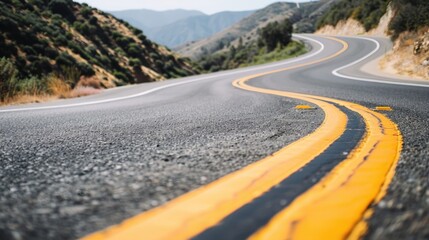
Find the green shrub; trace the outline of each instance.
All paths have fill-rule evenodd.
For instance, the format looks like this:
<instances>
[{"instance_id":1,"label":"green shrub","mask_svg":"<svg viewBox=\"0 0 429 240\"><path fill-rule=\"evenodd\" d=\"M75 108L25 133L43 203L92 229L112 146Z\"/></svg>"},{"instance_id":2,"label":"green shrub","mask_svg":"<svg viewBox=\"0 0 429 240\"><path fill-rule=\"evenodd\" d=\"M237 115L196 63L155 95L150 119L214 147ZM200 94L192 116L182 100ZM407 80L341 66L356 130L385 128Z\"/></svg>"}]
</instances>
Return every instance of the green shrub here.
<instances>
[{"instance_id":1,"label":"green shrub","mask_svg":"<svg viewBox=\"0 0 429 240\"><path fill-rule=\"evenodd\" d=\"M74 22L76 19L73 12L72 7L73 1L69 0L51 0L48 5L48 7L53 13L58 14L65 18L66 19L70 22Z\"/></svg>"},{"instance_id":2,"label":"green shrub","mask_svg":"<svg viewBox=\"0 0 429 240\"><path fill-rule=\"evenodd\" d=\"M133 34L137 35L139 37L140 34L143 35L143 31L139 29L135 28L132 29Z\"/></svg>"},{"instance_id":3,"label":"green shrub","mask_svg":"<svg viewBox=\"0 0 429 240\"><path fill-rule=\"evenodd\" d=\"M135 43L131 43L128 45L127 52L128 54L133 57L137 57L141 56L143 51L139 45Z\"/></svg>"},{"instance_id":4,"label":"green shrub","mask_svg":"<svg viewBox=\"0 0 429 240\"><path fill-rule=\"evenodd\" d=\"M31 55L35 55L38 53L32 48L34 47L28 46L23 46L22 49L26 54Z\"/></svg>"},{"instance_id":5,"label":"green shrub","mask_svg":"<svg viewBox=\"0 0 429 240\"><path fill-rule=\"evenodd\" d=\"M2 42L0 42L0 57L9 57L17 55L18 50L17 49L15 45Z\"/></svg>"},{"instance_id":6,"label":"green shrub","mask_svg":"<svg viewBox=\"0 0 429 240\"><path fill-rule=\"evenodd\" d=\"M111 66L111 58L107 57L104 55L96 55L96 58L105 66Z\"/></svg>"},{"instance_id":7,"label":"green shrub","mask_svg":"<svg viewBox=\"0 0 429 240\"><path fill-rule=\"evenodd\" d=\"M393 31L393 38L396 38L401 33L405 31L415 31L422 27L429 26L429 1L417 0L411 0L407 1L403 0L393 0L392 2L393 6L396 11L396 14L393 18L389 25L389 29Z\"/></svg>"},{"instance_id":8,"label":"green shrub","mask_svg":"<svg viewBox=\"0 0 429 240\"><path fill-rule=\"evenodd\" d=\"M56 59L56 64L59 66L71 66L75 65L76 61L73 57L68 54L64 52L63 51Z\"/></svg>"},{"instance_id":9,"label":"green shrub","mask_svg":"<svg viewBox=\"0 0 429 240\"><path fill-rule=\"evenodd\" d=\"M68 42L67 38L64 35L60 34L61 35L56 35L58 36L54 38L54 41L56 45L61 46L67 46Z\"/></svg>"},{"instance_id":10,"label":"green shrub","mask_svg":"<svg viewBox=\"0 0 429 240\"><path fill-rule=\"evenodd\" d=\"M19 69L26 69L27 63L26 59L20 56L16 56L15 64L18 70Z\"/></svg>"},{"instance_id":11,"label":"green shrub","mask_svg":"<svg viewBox=\"0 0 429 240\"><path fill-rule=\"evenodd\" d=\"M42 17L46 18L48 18L46 19L51 18L52 14L52 12L48 11L43 11L42 13Z\"/></svg>"},{"instance_id":12,"label":"green shrub","mask_svg":"<svg viewBox=\"0 0 429 240\"><path fill-rule=\"evenodd\" d=\"M89 24L94 25L98 25L98 20L95 16L91 16L89 20Z\"/></svg>"},{"instance_id":13,"label":"green shrub","mask_svg":"<svg viewBox=\"0 0 429 240\"><path fill-rule=\"evenodd\" d=\"M62 65L61 67L60 65L60 70L59 72L62 77L67 84L71 86L71 88L74 88L82 75L81 71L74 65L72 66L68 66Z\"/></svg>"},{"instance_id":14,"label":"green shrub","mask_svg":"<svg viewBox=\"0 0 429 240\"><path fill-rule=\"evenodd\" d=\"M52 67L48 59L44 57L42 57L30 63L30 64L28 67L28 71L32 74L36 76L40 77L49 73L52 72Z\"/></svg>"},{"instance_id":15,"label":"green shrub","mask_svg":"<svg viewBox=\"0 0 429 240\"><path fill-rule=\"evenodd\" d=\"M12 37L15 38L15 42L19 44L28 45L30 46L35 44L39 43L39 41L37 37L36 33L34 33L26 31L23 31L19 33L16 35Z\"/></svg>"},{"instance_id":16,"label":"green shrub","mask_svg":"<svg viewBox=\"0 0 429 240\"><path fill-rule=\"evenodd\" d=\"M160 58L159 55L155 52L150 52L149 54L150 58L153 58L151 59L156 60Z\"/></svg>"},{"instance_id":17,"label":"green shrub","mask_svg":"<svg viewBox=\"0 0 429 240\"><path fill-rule=\"evenodd\" d=\"M5 17L1 16L0 19L0 28L3 34L3 32L5 32L9 33L16 34L20 32L20 29L18 23L12 19Z\"/></svg>"},{"instance_id":18,"label":"green shrub","mask_svg":"<svg viewBox=\"0 0 429 240\"><path fill-rule=\"evenodd\" d=\"M38 44L34 44L32 45L34 50L38 53L37 54L43 55L45 54L45 50L48 46L45 45L41 43L36 43Z\"/></svg>"},{"instance_id":19,"label":"green shrub","mask_svg":"<svg viewBox=\"0 0 429 240\"><path fill-rule=\"evenodd\" d=\"M39 56L35 55L27 55L27 60L31 62L36 61L39 59Z\"/></svg>"},{"instance_id":20,"label":"green shrub","mask_svg":"<svg viewBox=\"0 0 429 240\"><path fill-rule=\"evenodd\" d=\"M123 81L128 82L128 80L127 76L123 73L118 71L114 71L113 74L115 77L116 78Z\"/></svg>"},{"instance_id":21,"label":"green shrub","mask_svg":"<svg viewBox=\"0 0 429 240\"><path fill-rule=\"evenodd\" d=\"M46 77L42 77L30 76L30 77L22 79L18 81L16 86L17 92L25 94L33 95L37 95L42 94L47 92L48 90L47 78Z\"/></svg>"},{"instance_id":22,"label":"green shrub","mask_svg":"<svg viewBox=\"0 0 429 240\"><path fill-rule=\"evenodd\" d=\"M75 53L80 55L86 59L87 57L88 59L87 53L85 52L80 44L74 41L68 41L68 47Z\"/></svg>"},{"instance_id":23,"label":"green shrub","mask_svg":"<svg viewBox=\"0 0 429 240\"><path fill-rule=\"evenodd\" d=\"M116 31L112 31L112 33L111 33L114 40L117 41L124 36L120 33Z\"/></svg>"},{"instance_id":24,"label":"green shrub","mask_svg":"<svg viewBox=\"0 0 429 240\"><path fill-rule=\"evenodd\" d=\"M175 65L173 61L170 60L166 62L165 63L163 66L163 68L164 72L168 72L176 70L174 69L174 65Z\"/></svg>"},{"instance_id":25,"label":"green shrub","mask_svg":"<svg viewBox=\"0 0 429 240\"><path fill-rule=\"evenodd\" d=\"M317 24L317 29L326 25L330 25L335 26L338 22L342 20L346 20L351 17L357 20L362 23L367 31L377 26L379 22L381 17L385 14L388 4L390 0L356 0L352 1L346 0L341 0L333 5L325 14L320 17Z\"/></svg>"},{"instance_id":26,"label":"green shrub","mask_svg":"<svg viewBox=\"0 0 429 240\"><path fill-rule=\"evenodd\" d=\"M82 75L85 76L89 77L95 75L95 72L93 68L89 65L85 63L78 63L78 67Z\"/></svg>"},{"instance_id":27,"label":"green shrub","mask_svg":"<svg viewBox=\"0 0 429 240\"><path fill-rule=\"evenodd\" d=\"M86 6L85 6L81 9L80 14L85 18L90 18L88 17L92 15L92 11L91 8L90 8Z\"/></svg>"},{"instance_id":28,"label":"green shrub","mask_svg":"<svg viewBox=\"0 0 429 240\"><path fill-rule=\"evenodd\" d=\"M133 43L133 40L130 38L123 36L122 36L116 40L117 44L125 50L126 49L129 47L129 44Z\"/></svg>"},{"instance_id":29,"label":"green shrub","mask_svg":"<svg viewBox=\"0 0 429 240\"><path fill-rule=\"evenodd\" d=\"M18 71L15 66L13 62L9 59L3 57L3 58L0 59L0 100L3 101L15 93Z\"/></svg>"},{"instance_id":30,"label":"green shrub","mask_svg":"<svg viewBox=\"0 0 429 240\"><path fill-rule=\"evenodd\" d=\"M51 59L55 59L57 58L59 54L57 50L51 47L46 47L44 50L44 54Z\"/></svg>"},{"instance_id":31,"label":"green shrub","mask_svg":"<svg viewBox=\"0 0 429 240\"><path fill-rule=\"evenodd\" d=\"M97 48L91 45L89 47L88 45L85 49L88 53L94 56L98 54L97 52Z\"/></svg>"},{"instance_id":32,"label":"green shrub","mask_svg":"<svg viewBox=\"0 0 429 240\"><path fill-rule=\"evenodd\" d=\"M139 59L135 58L131 58L129 61L129 65L133 67L140 67L141 65L141 61Z\"/></svg>"}]
</instances>

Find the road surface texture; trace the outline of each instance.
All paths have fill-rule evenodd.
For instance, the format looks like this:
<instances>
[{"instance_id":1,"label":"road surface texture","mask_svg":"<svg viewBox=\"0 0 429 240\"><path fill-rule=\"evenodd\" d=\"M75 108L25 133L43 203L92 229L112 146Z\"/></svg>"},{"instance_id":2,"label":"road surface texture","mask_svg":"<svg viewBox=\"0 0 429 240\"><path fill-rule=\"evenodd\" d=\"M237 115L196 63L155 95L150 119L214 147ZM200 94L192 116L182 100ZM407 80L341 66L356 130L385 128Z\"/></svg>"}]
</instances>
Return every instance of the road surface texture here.
<instances>
[{"instance_id":1,"label":"road surface texture","mask_svg":"<svg viewBox=\"0 0 429 240\"><path fill-rule=\"evenodd\" d=\"M364 64L381 55L389 44L385 39L376 39L382 47L378 48L374 41L360 38L339 38L349 43L346 51L333 58L326 59L342 49L343 45L336 40L307 34L305 42L313 48L308 54L292 60L267 65L156 83L152 83L107 90L100 94L82 98L45 103L0 108L0 193L0 239L75 239L103 229L147 210L152 209L188 192L238 170L271 154L315 131L322 123L327 114L319 108L308 111L296 110L295 106L309 103L296 99L247 91L233 87L232 81L251 75L295 66L319 60L323 61L250 79L246 84L261 88L308 94L353 102L367 107L390 106L394 111L383 113L397 124L403 136L404 143L396 172L385 197L374 206L374 213L368 221L367 239L429 239L429 149L429 112L426 107L429 100L429 83L388 79L372 76L359 70ZM364 121L346 109L342 110L357 129L363 129ZM209 239L215 237L216 227L198 235L196 239ZM313 185L332 169L315 172L315 181L301 183ZM352 134L361 138L364 133L358 131ZM354 62L353 66L343 69L338 69ZM290 202L298 196L290 195ZM367 81L376 78L379 82Z\"/></svg>"}]
</instances>

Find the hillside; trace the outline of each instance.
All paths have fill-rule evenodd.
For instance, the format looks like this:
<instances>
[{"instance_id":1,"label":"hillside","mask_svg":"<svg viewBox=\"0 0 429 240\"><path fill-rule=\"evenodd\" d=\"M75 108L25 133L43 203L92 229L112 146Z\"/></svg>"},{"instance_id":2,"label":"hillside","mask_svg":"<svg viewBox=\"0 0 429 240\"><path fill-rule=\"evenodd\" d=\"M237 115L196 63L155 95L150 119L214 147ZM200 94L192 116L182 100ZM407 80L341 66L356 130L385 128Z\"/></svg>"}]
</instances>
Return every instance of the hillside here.
<instances>
[{"instance_id":1,"label":"hillside","mask_svg":"<svg viewBox=\"0 0 429 240\"><path fill-rule=\"evenodd\" d=\"M215 72L221 70L235 69L237 68L267 63L282 60L304 54L307 50L303 43L296 41L292 41L292 35L293 27L291 22L287 19L280 22L274 22L270 23L259 31L256 40L246 42L240 41L237 47L231 45L228 51L219 52L201 57L198 62L204 72Z\"/></svg>"},{"instance_id":2,"label":"hillside","mask_svg":"<svg viewBox=\"0 0 429 240\"><path fill-rule=\"evenodd\" d=\"M318 21L324 14L330 10L333 5L340 0L321 0L316 2L302 3L300 8L296 10L296 12L292 20L294 23L294 31L298 33L312 33L316 31L316 25Z\"/></svg>"},{"instance_id":3,"label":"hillside","mask_svg":"<svg viewBox=\"0 0 429 240\"><path fill-rule=\"evenodd\" d=\"M318 21L317 28L319 29L328 25L335 26L341 21L353 19L362 24L366 31L376 28L379 24L380 20L387 12L389 3L394 13L388 25L389 34L395 39L402 33L406 31L416 31L423 27L429 26L429 1L423 0L357 0L355 1L341 0L330 8Z\"/></svg>"},{"instance_id":4,"label":"hillside","mask_svg":"<svg viewBox=\"0 0 429 240\"><path fill-rule=\"evenodd\" d=\"M146 38L141 31L132 27L128 24L94 8L76 3L70 0L3 0L0 6L0 62L2 69L0 83L0 100L4 101L17 95L28 94L54 94L61 89L71 89L80 86L89 86L97 88L106 88L133 83L152 81L189 75L195 73L189 62L175 55L164 47L157 45Z\"/></svg>"},{"instance_id":5,"label":"hillside","mask_svg":"<svg viewBox=\"0 0 429 240\"><path fill-rule=\"evenodd\" d=\"M148 37L156 42L167 46L173 48L179 45L181 45L187 42L198 40L208 37L229 27L246 17L250 15L254 11L244 11L240 12L222 12L211 15L200 15L186 18L170 24L169 25L153 28L147 32Z\"/></svg>"},{"instance_id":6,"label":"hillside","mask_svg":"<svg viewBox=\"0 0 429 240\"><path fill-rule=\"evenodd\" d=\"M210 37L196 42L183 45L176 49L180 55L197 59L202 55L211 54L228 47L232 42L241 38L245 41L256 38L257 30L265 26L270 22L279 21L291 17L294 13L293 9L296 8L296 4L290 3L276 3L257 11L229 28Z\"/></svg>"},{"instance_id":7,"label":"hillside","mask_svg":"<svg viewBox=\"0 0 429 240\"><path fill-rule=\"evenodd\" d=\"M346 0L341 0L330 8L318 21L318 33L325 34L341 34L345 35L366 34L390 36L394 42L394 47L393 51L388 53L385 58L380 61L380 68L385 71L418 78L429 79L429 36L429 14L429 1L423 0L414 0L410 1L402 0L359 0L351 2Z\"/></svg>"},{"instance_id":8,"label":"hillside","mask_svg":"<svg viewBox=\"0 0 429 240\"><path fill-rule=\"evenodd\" d=\"M192 10L184 10L180 9L163 11L157 11L145 9L133 9L131 10L113 11L109 12L114 16L127 22L138 29L142 30L150 39L153 39L149 32L153 31L156 29L173 23L190 17L199 16L206 16L203 12Z\"/></svg>"},{"instance_id":9,"label":"hillside","mask_svg":"<svg viewBox=\"0 0 429 240\"><path fill-rule=\"evenodd\" d=\"M270 23L283 21L284 19L288 19L294 24L294 28L299 32L313 32L315 29L315 24L319 16L329 9L329 6L337 0L321 0L323 1L301 3L299 9L296 3L279 2L275 3L255 12L232 26L220 32L200 41L191 42L175 48L176 51L182 55L194 59L198 59L202 56L228 50L231 45L237 47L241 40L245 45L248 42L255 41L258 36L258 29L262 29Z\"/></svg>"}]
</instances>

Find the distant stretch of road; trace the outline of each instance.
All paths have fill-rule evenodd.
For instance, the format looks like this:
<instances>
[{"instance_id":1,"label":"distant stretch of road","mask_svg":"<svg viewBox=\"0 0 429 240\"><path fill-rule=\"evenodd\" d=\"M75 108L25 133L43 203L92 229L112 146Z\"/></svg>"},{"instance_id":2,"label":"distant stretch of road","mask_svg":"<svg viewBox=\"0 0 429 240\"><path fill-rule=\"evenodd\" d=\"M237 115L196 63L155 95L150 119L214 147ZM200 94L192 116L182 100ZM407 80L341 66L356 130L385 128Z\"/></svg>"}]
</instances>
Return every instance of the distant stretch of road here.
<instances>
[{"instance_id":1,"label":"distant stretch of road","mask_svg":"<svg viewBox=\"0 0 429 240\"><path fill-rule=\"evenodd\" d=\"M381 38L349 37L328 37L313 35L296 35L312 49L303 56L271 64L167 81L115 88L89 97L0 108L0 181L0 239L183 239L308 239L315 236L322 239L339 239L347 237L424 239L429 233L424 223L429 223L427 204L429 113L429 81L404 80L375 76L361 70L364 65L385 53L392 46L388 40Z\"/></svg>"}]
</instances>

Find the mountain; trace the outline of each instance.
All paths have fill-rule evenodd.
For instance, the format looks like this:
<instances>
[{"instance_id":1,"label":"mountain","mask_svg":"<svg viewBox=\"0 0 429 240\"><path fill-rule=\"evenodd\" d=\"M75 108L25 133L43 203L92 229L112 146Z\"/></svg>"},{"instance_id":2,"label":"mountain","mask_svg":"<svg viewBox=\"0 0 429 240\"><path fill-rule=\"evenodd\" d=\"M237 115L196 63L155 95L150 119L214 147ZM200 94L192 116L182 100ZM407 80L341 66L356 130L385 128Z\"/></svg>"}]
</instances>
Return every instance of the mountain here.
<instances>
[{"instance_id":1,"label":"mountain","mask_svg":"<svg viewBox=\"0 0 429 240\"><path fill-rule=\"evenodd\" d=\"M192 10L185 10L181 9L173 10L162 11L158 11L143 9L136 10L113 11L109 13L120 19L122 19L128 22L133 26L145 32L145 34L153 29L168 25L186 18L197 16L206 16L203 12Z\"/></svg>"},{"instance_id":2,"label":"mountain","mask_svg":"<svg viewBox=\"0 0 429 240\"><path fill-rule=\"evenodd\" d=\"M144 10L133 10L117 11L111 12L113 15L128 22L135 27L144 31L148 38L156 42L167 46L173 48L187 42L201 39L209 36L227 28L254 12L251 11L232 12L228 11L217 13L212 15L208 15L198 11L182 10L158 11Z\"/></svg>"},{"instance_id":3,"label":"mountain","mask_svg":"<svg viewBox=\"0 0 429 240\"><path fill-rule=\"evenodd\" d=\"M280 22L288 18L294 25L295 32L314 32L318 18L331 8L330 6L340 0L323 0L301 3L300 2L299 6L295 3L280 2L272 4L262 9L257 11L228 28L207 38L192 42L187 43L174 48L179 54L196 60L205 55L212 54L223 51L228 51L231 45L237 47L241 42L245 44L256 40L258 36L258 31L273 22Z\"/></svg>"},{"instance_id":4,"label":"mountain","mask_svg":"<svg viewBox=\"0 0 429 240\"><path fill-rule=\"evenodd\" d=\"M211 15L202 15L190 17L165 26L155 28L146 33L152 40L172 48L187 42L198 40L210 36L227 28L253 13L255 11L243 11L241 12L222 12Z\"/></svg>"},{"instance_id":5,"label":"mountain","mask_svg":"<svg viewBox=\"0 0 429 240\"><path fill-rule=\"evenodd\" d=\"M280 21L293 15L293 9L296 8L296 4L290 3L276 3L257 11L227 29L222 31L207 38L196 42L186 44L176 48L179 54L196 59L203 55L210 54L228 47L234 40L238 40L240 38L243 40L248 40L256 38L257 30L265 26L269 23L277 20Z\"/></svg>"},{"instance_id":6,"label":"mountain","mask_svg":"<svg viewBox=\"0 0 429 240\"><path fill-rule=\"evenodd\" d=\"M119 85L141 82L152 81L188 75L195 73L188 61L180 58L165 48L147 39L145 35L139 30L105 12L100 11L85 4L76 3L71 0L2 0L0 7L0 70L0 100L19 94L49 94L55 91L49 86L61 83L70 88L83 85L89 85L97 87L113 87Z\"/></svg>"}]
</instances>

